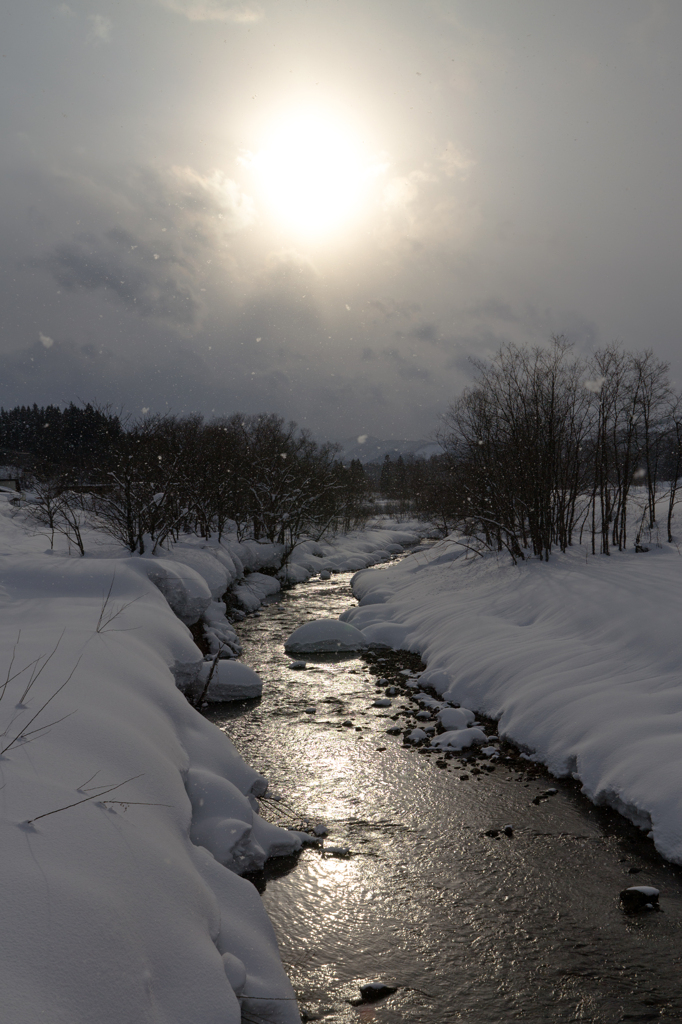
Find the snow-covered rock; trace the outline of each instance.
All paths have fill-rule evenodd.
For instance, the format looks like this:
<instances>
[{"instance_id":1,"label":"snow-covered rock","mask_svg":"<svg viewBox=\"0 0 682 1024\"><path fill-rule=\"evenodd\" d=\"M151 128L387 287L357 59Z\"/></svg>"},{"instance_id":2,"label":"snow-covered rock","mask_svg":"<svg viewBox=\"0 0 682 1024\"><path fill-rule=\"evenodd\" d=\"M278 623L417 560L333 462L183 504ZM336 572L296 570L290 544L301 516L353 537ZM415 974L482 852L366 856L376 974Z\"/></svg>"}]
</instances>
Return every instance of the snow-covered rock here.
<instances>
[{"instance_id":1,"label":"snow-covered rock","mask_svg":"<svg viewBox=\"0 0 682 1024\"><path fill-rule=\"evenodd\" d=\"M365 636L359 630L345 622L330 618L310 621L299 627L289 636L285 643L285 650L290 653L354 652L366 649L368 645Z\"/></svg>"},{"instance_id":2,"label":"snow-covered rock","mask_svg":"<svg viewBox=\"0 0 682 1024\"><path fill-rule=\"evenodd\" d=\"M409 732L406 736L406 741L416 744L421 742L427 739L428 735L423 729L419 728L415 728Z\"/></svg>"},{"instance_id":3,"label":"snow-covered rock","mask_svg":"<svg viewBox=\"0 0 682 1024\"><path fill-rule=\"evenodd\" d=\"M395 650L411 650L410 630L404 626L396 623L380 622L364 627L362 631L370 646L391 648Z\"/></svg>"},{"instance_id":4,"label":"snow-covered rock","mask_svg":"<svg viewBox=\"0 0 682 1024\"><path fill-rule=\"evenodd\" d=\"M198 678L198 685L203 688L212 672L211 679L204 699L210 702L223 702L257 697L262 694L263 684L261 677L250 667L240 662L232 660L228 661L220 660L215 665L211 662L204 662Z\"/></svg>"},{"instance_id":5,"label":"snow-covered rock","mask_svg":"<svg viewBox=\"0 0 682 1024\"><path fill-rule=\"evenodd\" d=\"M290 586L307 581L313 573L318 570L312 569L307 566L292 562L284 566L278 573L278 578L286 585Z\"/></svg>"},{"instance_id":6,"label":"snow-covered rock","mask_svg":"<svg viewBox=\"0 0 682 1024\"><path fill-rule=\"evenodd\" d=\"M468 709L447 707L441 710L437 713L437 718L442 727L446 730L458 730L465 729L475 721L475 714Z\"/></svg>"},{"instance_id":7,"label":"snow-covered rock","mask_svg":"<svg viewBox=\"0 0 682 1024\"><path fill-rule=\"evenodd\" d=\"M473 745L478 744L486 743L488 738L483 730L477 727L458 729L445 732L433 738L430 746L445 750L461 750Z\"/></svg>"},{"instance_id":8,"label":"snow-covered rock","mask_svg":"<svg viewBox=\"0 0 682 1024\"><path fill-rule=\"evenodd\" d=\"M275 577L257 572L253 572L246 576L243 582L233 587L233 593L240 605L248 612L252 612L258 609L266 598L280 591L280 582Z\"/></svg>"}]
</instances>

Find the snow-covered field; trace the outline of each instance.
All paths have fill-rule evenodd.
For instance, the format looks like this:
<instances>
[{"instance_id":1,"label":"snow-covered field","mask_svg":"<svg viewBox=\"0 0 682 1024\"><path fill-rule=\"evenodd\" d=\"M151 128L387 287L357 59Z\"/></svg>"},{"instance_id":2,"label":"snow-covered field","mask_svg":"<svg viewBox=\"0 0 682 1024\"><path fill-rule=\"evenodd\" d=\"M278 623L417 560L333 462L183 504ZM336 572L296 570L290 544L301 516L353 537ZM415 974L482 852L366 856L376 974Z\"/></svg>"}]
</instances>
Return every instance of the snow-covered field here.
<instances>
[{"instance_id":1,"label":"snow-covered field","mask_svg":"<svg viewBox=\"0 0 682 1024\"><path fill-rule=\"evenodd\" d=\"M552 556L549 563L530 560L513 565L507 556L472 557L454 538L417 552L381 572L369 570L356 574L352 587L361 604L341 616L373 641L420 653L427 667L419 682L449 700L499 720L499 733L525 748L558 775L573 774L593 801L613 806L650 833L661 854L682 864L682 558L676 545L650 545L648 553L614 553L609 557L588 555L583 545Z\"/></svg>"},{"instance_id":2,"label":"snow-covered field","mask_svg":"<svg viewBox=\"0 0 682 1024\"><path fill-rule=\"evenodd\" d=\"M214 647L231 656L238 647L221 597L229 584L237 584L236 600L251 611L280 581L263 572L278 554L269 545L187 542L158 558L134 558L97 536L88 537L85 558L48 548L46 536L31 535L6 494L0 497L0 828L2 832L2 927L0 931L0 988L3 1019L16 1024L129 1024L238 1024L244 1009L252 1020L298 1022L295 996L282 968L273 933L255 887L239 874L261 867L267 857L297 851L305 837L268 824L255 812L268 783L242 760L225 734L199 716L177 687L201 683L207 668L186 624L202 618ZM304 547L293 571L302 578L313 571L370 564L388 556L391 545L414 539L414 531L396 530L341 538L336 544ZM232 675L228 670L219 680L222 697ZM238 686L254 684L238 671Z\"/></svg>"}]
</instances>

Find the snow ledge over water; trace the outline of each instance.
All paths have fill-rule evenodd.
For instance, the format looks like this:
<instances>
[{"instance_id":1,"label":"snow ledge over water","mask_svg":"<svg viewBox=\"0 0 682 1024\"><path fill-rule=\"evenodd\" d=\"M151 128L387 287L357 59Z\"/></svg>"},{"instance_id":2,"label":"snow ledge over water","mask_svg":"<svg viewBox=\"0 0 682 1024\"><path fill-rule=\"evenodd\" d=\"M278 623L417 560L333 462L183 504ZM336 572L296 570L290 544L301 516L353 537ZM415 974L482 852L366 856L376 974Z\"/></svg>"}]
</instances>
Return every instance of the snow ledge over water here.
<instances>
[{"instance_id":1,"label":"snow ledge over water","mask_svg":"<svg viewBox=\"0 0 682 1024\"><path fill-rule=\"evenodd\" d=\"M445 698L498 720L499 733L522 746L557 775L572 775L582 782L585 794L596 803L612 806L650 834L661 855L682 864L682 686L679 624L682 620L682 560L675 545L653 546L647 554L613 552L610 557L587 555L585 546L552 556L548 565L532 559L514 566L506 556L469 559L461 548L446 539L427 551L421 550L381 572L366 569L353 577L353 590L361 603L341 617L373 638L394 628L399 647L419 653L428 667L419 680Z\"/></svg>"}]
</instances>

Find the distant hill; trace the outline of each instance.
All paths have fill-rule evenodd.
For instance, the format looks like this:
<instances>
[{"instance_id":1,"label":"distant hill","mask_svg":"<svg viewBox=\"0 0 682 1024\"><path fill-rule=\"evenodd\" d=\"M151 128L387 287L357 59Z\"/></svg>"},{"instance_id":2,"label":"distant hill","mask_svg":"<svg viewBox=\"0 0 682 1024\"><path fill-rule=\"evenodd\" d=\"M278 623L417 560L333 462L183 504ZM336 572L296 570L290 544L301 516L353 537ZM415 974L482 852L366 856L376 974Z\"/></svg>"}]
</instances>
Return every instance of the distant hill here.
<instances>
[{"instance_id":1,"label":"distant hill","mask_svg":"<svg viewBox=\"0 0 682 1024\"><path fill-rule=\"evenodd\" d=\"M397 459L399 455L428 458L443 451L438 444L430 440L382 439L369 435L361 435L361 438L355 437L343 440L338 442L341 449L339 456L344 463L348 463L352 460L359 460L363 465L373 462L382 462L387 454L393 459Z\"/></svg>"}]
</instances>

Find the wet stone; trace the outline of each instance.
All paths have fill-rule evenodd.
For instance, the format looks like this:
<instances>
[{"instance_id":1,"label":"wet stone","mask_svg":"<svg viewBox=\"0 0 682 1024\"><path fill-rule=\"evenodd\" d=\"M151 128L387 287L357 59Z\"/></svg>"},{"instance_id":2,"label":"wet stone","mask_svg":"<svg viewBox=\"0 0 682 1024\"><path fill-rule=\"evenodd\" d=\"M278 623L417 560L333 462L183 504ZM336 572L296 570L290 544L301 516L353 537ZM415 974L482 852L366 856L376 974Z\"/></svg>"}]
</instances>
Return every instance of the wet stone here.
<instances>
[{"instance_id":1,"label":"wet stone","mask_svg":"<svg viewBox=\"0 0 682 1024\"><path fill-rule=\"evenodd\" d=\"M620 901L625 911L630 912L635 912L659 909L659 890L653 887L647 886L628 887L620 892Z\"/></svg>"},{"instance_id":2,"label":"wet stone","mask_svg":"<svg viewBox=\"0 0 682 1024\"><path fill-rule=\"evenodd\" d=\"M363 1002L374 1002L393 994L397 991L397 986L393 986L380 982L371 982L360 987L361 998Z\"/></svg>"}]
</instances>

